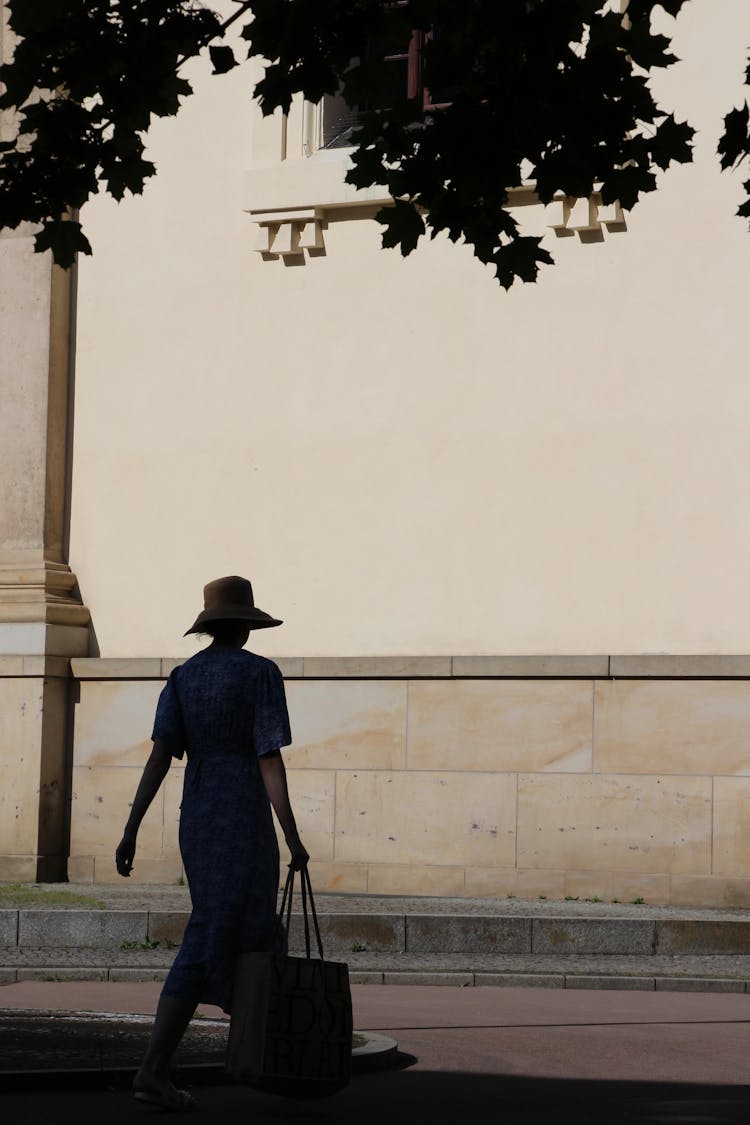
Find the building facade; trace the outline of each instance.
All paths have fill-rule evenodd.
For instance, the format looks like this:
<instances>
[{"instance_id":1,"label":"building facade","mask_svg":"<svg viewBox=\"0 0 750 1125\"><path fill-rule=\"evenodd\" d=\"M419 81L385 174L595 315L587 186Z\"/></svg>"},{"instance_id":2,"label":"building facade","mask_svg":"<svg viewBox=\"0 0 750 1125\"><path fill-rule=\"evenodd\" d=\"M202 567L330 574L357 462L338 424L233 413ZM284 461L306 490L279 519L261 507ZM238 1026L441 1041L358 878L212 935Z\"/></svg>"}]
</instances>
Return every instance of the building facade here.
<instances>
[{"instance_id":1,"label":"building facade","mask_svg":"<svg viewBox=\"0 0 750 1125\"><path fill-rule=\"evenodd\" d=\"M720 173L715 152L724 113L739 100L750 22L743 0L727 0L718 22L703 4L687 4L673 28L679 64L658 77L658 99L698 128L695 164L664 173L659 190L627 215L589 199L540 206L531 185L512 200L527 231L544 234L558 264L506 294L466 248L438 238L405 260L380 248L375 213L385 199L346 186L347 148L331 143L334 106L297 103L287 117L260 118L243 68L217 79L195 64L196 92L175 120L158 122L149 148L159 172L140 199L92 202L82 217L95 251L70 278L32 254L29 232L15 231L0 242L5 500L0 520L1 878L114 881L113 851L148 750L153 708L166 673L200 643L181 636L199 609L203 582L229 572L251 576L259 604L286 622L256 642L285 672L295 743L287 752L291 788L318 885L342 891L474 895L571 895L699 904L750 904L750 650L745 590L750 554L750 397L745 370L750 333L744 313L750 239L736 213L742 180ZM134 874L150 881L177 881L178 765L144 823Z\"/></svg>"}]
</instances>

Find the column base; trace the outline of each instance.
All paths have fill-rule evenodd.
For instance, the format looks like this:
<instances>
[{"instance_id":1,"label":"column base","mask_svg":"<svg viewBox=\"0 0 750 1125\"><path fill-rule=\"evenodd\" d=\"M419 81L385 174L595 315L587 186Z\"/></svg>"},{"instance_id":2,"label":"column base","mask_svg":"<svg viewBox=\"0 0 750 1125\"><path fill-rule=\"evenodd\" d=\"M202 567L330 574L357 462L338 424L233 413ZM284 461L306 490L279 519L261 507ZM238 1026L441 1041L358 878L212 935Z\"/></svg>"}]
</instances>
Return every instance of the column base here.
<instances>
[{"instance_id":1,"label":"column base","mask_svg":"<svg viewBox=\"0 0 750 1125\"><path fill-rule=\"evenodd\" d=\"M78 596L76 576L66 564L39 559L36 552L18 552L12 561L8 561L12 552L0 556L0 655L42 655L74 657L87 655L90 647L90 614Z\"/></svg>"},{"instance_id":2,"label":"column base","mask_svg":"<svg viewBox=\"0 0 750 1125\"><path fill-rule=\"evenodd\" d=\"M71 780L71 718L74 699L69 658L49 656L46 646L63 640L53 632L58 627L36 623L35 652L28 655L30 642L26 645L26 653L0 657L0 880L16 882L51 882L65 879L69 843L69 799ZM0 636L14 638L16 651L19 643L18 626L0 623ZM86 639L87 629L74 630Z\"/></svg>"},{"instance_id":3,"label":"column base","mask_svg":"<svg viewBox=\"0 0 750 1125\"><path fill-rule=\"evenodd\" d=\"M59 856L22 856L0 855L0 882L9 883L54 883L67 881L66 858Z\"/></svg>"}]
</instances>

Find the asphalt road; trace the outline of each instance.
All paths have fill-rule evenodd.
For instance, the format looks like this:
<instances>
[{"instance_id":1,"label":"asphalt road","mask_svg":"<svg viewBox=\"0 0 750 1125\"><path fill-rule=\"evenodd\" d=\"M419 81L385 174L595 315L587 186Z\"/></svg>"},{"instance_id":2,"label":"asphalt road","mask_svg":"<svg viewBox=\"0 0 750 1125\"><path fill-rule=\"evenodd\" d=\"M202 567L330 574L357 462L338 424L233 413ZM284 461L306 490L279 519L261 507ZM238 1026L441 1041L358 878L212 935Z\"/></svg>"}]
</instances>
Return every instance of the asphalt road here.
<instances>
[{"instance_id":1,"label":"asphalt road","mask_svg":"<svg viewBox=\"0 0 750 1125\"><path fill-rule=\"evenodd\" d=\"M173 1121L201 1120L222 1125L266 1125L289 1122L329 1125L459 1125L480 1122L527 1125L568 1121L604 1125L635 1122L750 1123L750 996L679 993L581 992L541 989L380 987L354 989L355 1026L396 1037L402 1053L400 1070L357 1077L346 1091L325 1102L294 1103L230 1085L195 1088L201 1106L198 1114L172 1114ZM53 1125L60 1120L80 1125L115 1125L152 1119L155 1111L134 1104L125 1086L83 1090L46 1089L40 1084L30 1090L0 1090L0 1121L5 1125ZM109 991L109 1011L116 995Z\"/></svg>"}]
</instances>

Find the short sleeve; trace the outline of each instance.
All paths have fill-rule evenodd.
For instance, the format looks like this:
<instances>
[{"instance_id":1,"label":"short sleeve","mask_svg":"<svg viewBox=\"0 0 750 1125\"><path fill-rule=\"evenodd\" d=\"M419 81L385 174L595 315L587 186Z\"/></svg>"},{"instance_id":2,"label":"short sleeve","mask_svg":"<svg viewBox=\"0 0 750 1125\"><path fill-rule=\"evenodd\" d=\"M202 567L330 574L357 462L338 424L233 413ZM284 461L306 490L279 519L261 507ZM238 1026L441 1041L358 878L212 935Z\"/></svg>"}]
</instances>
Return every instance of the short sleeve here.
<instances>
[{"instance_id":1,"label":"short sleeve","mask_svg":"<svg viewBox=\"0 0 750 1125\"><path fill-rule=\"evenodd\" d=\"M153 729L151 737L153 741L160 740L167 746L173 757L180 759L184 755L186 741L183 720L176 687L175 670L171 674L160 695L157 705Z\"/></svg>"},{"instance_id":2,"label":"short sleeve","mask_svg":"<svg viewBox=\"0 0 750 1125\"><path fill-rule=\"evenodd\" d=\"M258 676L255 707L253 735L255 752L259 757L278 750L284 746L290 745L292 740L283 680L279 668L271 661L266 661Z\"/></svg>"}]
</instances>

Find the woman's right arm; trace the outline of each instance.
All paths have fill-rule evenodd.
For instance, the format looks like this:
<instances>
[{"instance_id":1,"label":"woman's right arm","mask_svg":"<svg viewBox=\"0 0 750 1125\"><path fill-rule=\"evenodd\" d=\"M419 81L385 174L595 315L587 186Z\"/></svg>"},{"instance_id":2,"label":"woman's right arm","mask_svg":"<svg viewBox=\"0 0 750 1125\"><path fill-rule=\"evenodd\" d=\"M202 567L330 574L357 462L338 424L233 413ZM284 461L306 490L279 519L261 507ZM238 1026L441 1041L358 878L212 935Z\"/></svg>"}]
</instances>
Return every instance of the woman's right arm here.
<instances>
[{"instance_id":1,"label":"woman's right arm","mask_svg":"<svg viewBox=\"0 0 750 1125\"><path fill-rule=\"evenodd\" d=\"M160 787L171 765L172 755L164 743L157 739L154 743L151 754L145 766L131 807L131 811L123 833L123 837L116 850L116 866L119 874L126 877L130 875L133 864L137 834L143 818Z\"/></svg>"}]
</instances>

